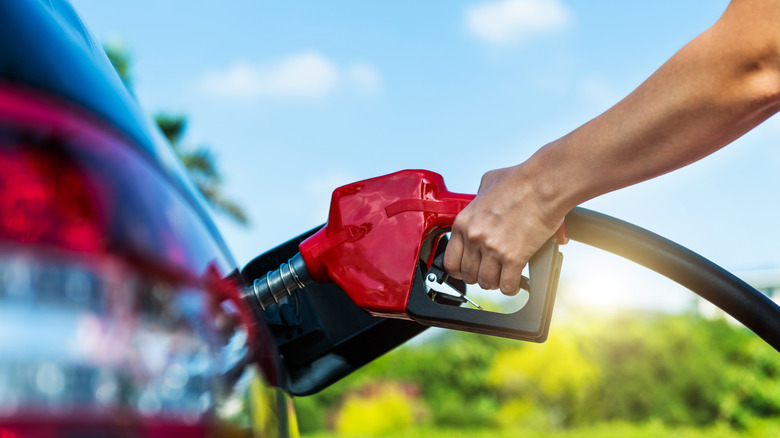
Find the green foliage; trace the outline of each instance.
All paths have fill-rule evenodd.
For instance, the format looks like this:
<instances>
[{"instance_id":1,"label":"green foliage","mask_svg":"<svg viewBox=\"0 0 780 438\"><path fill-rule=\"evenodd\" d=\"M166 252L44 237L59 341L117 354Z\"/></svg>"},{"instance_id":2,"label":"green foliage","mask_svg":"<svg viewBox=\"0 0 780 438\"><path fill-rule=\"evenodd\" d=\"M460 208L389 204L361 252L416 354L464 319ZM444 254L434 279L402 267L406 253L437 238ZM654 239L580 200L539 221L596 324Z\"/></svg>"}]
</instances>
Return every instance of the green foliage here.
<instances>
[{"instance_id":1,"label":"green foliage","mask_svg":"<svg viewBox=\"0 0 780 438\"><path fill-rule=\"evenodd\" d=\"M767 419L780 418L780 361L778 357L778 353L758 338L751 338L746 340L734 354L735 361L724 374L724 378L729 388L729 392L721 401L720 406L721 416L729 421L735 426L742 428L752 428L763 423Z\"/></svg>"},{"instance_id":2,"label":"green foliage","mask_svg":"<svg viewBox=\"0 0 780 438\"><path fill-rule=\"evenodd\" d=\"M487 375L494 356L503 346L512 345L512 341L470 334L452 332L438 339L421 344L403 347L375 361L348 378L311 397L316 412L322 417L334 416L334 406L339 406L345 398L378 380L404 382L418 387L427 410L429 421L435 424L466 427L482 427L495 422L495 415L499 407L495 389L488 382Z\"/></svg>"},{"instance_id":3,"label":"green foliage","mask_svg":"<svg viewBox=\"0 0 780 438\"><path fill-rule=\"evenodd\" d=\"M573 338L559 337L554 338L543 344L521 345L500 351L493 360L488 377L489 381L504 397L504 404L498 415L499 421L506 426L540 417L543 411L549 425L572 424L586 414L600 378L600 373L596 366L584 355L581 347Z\"/></svg>"},{"instance_id":4,"label":"green foliage","mask_svg":"<svg viewBox=\"0 0 780 438\"><path fill-rule=\"evenodd\" d=\"M383 382L371 386L358 393L350 394L345 400L335 419L335 430L342 435L354 435L358 434L372 436L381 435L400 430L405 430L422 420L422 411L418 400L401 385Z\"/></svg>"},{"instance_id":5,"label":"green foliage","mask_svg":"<svg viewBox=\"0 0 780 438\"><path fill-rule=\"evenodd\" d=\"M164 136L173 147L177 147L180 145L180 141L187 127L188 121L186 116L179 114L172 114L164 112L160 112L154 115L154 121L160 129Z\"/></svg>"},{"instance_id":6,"label":"green foliage","mask_svg":"<svg viewBox=\"0 0 780 438\"><path fill-rule=\"evenodd\" d=\"M423 428L408 429L383 435L388 438L546 438L656 438L660 437L669 438L775 438L780 436L780 425L776 424L743 431L736 431L723 424L704 427L678 426L670 426L656 421L644 423L613 422L555 430L542 429L524 426L511 429L476 429L438 428L429 427ZM305 434L303 438L332 438L342 436L334 433L321 433L317 434Z\"/></svg>"},{"instance_id":7,"label":"green foliage","mask_svg":"<svg viewBox=\"0 0 780 438\"><path fill-rule=\"evenodd\" d=\"M325 430L327 425L327 413L325 407L318 401L316 397L301 397L294 399L295 411L297 416L299 431L304 434Z\"/></svg>"},{"instance_id":8,"label":"green foliage","mask_svg":"<svg viewBox=\"0 0 780 438\"><path fill-rule=\"evenodd\" d=\"M489 426L492 436L604 436L611 437L678 436L685 437L780 436L780 362L778 353L750 332L721 320L705 320L695 315L669 315L625 312L621 316L593 318L582 328L555 326L546 344L537 345L465 333L450 333L431 341L398 349L323 392L310 398L319 425L305 429L309 433L319 429L350 396L377 381L407 382L418 387L432 426L460 429L463 437ZM396 436L415 436L414 428Z\"/></svg>"},{"instance_id":9,"label":"green foliage","mask_svg":"<svg viewBox=\"0 0 780 438\"><path fill-rule=\"evenodd\" d=\"M511 341L466 333L451 333L440 340L404 349L367 368L367 373L378 373L386 378L396 378L414 382L421 386L424 397L431 410L432 421L437 424L467 427L478 427L494 423L495 413L499 406L494 389L490 384L487 377L493 358L502 346L510 345Z\"/></svg>"},{"instance_id":10,"label":"green foliage","mask_svg":"<svg viewBox=\"0 0 780 438\"><path fill-rule=\"evenodd\" d=\"M132 85L130 67L132 63L132 59L128 49L124 44L118 41L112 41L104 45L104 50L110 62L116 71L120 79L127 89L127 90L132 92Z\"/></svg>"},{"instance_id":11,"label":"green foliage","mask_svg":"<svg viewBox=\"0 0 780 438\"><path fill-rule=\"evenodd\" d=\"M726 367L726 360L719 350L717 341L708 334L708 329L713 323L696 317L659 315L652 317L644 317L640 315L626 315L610 322L593 333L600 345L594 359L607 378L603 379L599 400L600 418L608 420L623 420L639 422L657 419L667 424L709 424L718 418L719 410L718 404L727 389L726 381L721 377Z\"/></svg>"},{"instance_id":12,"label":"green foliage","mask_svg":"<svg viewBox=\"0 0 780 438\"><path fill-rule=\"evenodd\" d=\"M221 190L222 184L222 177L217 167L215 158L210 148L202 146L193 149L182 145L181 141L187 126L188 121L186 116L179 114L173 114L161 112L154 115L154 120L182 162L188 170L195 184L206 199L216 210L226 214L237 222L244 225L248 224L248 219L242 208L234 202L224 197Z\"/></svg>"}]
</instances>

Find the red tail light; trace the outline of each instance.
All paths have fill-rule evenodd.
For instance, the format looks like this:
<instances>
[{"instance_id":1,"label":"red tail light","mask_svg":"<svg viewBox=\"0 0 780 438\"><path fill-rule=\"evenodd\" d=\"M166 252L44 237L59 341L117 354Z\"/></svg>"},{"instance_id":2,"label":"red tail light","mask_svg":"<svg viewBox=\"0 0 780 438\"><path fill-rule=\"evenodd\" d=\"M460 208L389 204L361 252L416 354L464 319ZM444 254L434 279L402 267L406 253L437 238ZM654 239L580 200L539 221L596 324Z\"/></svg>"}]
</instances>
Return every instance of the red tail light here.
<instances>
[{"instance_id":1,"label":"red tail light","mask_svg":"<svg viewBox=\"0 0 780 438\"><path fill-rule=\"evenodd\" d=\"M233 268L221 245L179 187L147 156L124 139L105 130L78 111L0 85L0 438L100 436L203 436L214 408L221 370L219 330L214 326L227 287L215 280L214 267L224 270Z\"/></svg>"},{"instance_id":2,"label":"red tail light","mask_svg":"<svg viewBox=\"0 0 780 438\"><path fill-rule=\"evenodd\" d=\"M25 243L44 243L71 250L94 252L103 248L105 229L103 213L95 201L98 197L90 182L66 156L58 156L50 150L23 145L2 145L0 151L0 201L0 239L13 240Z\"/></svg>"}]
</instances>

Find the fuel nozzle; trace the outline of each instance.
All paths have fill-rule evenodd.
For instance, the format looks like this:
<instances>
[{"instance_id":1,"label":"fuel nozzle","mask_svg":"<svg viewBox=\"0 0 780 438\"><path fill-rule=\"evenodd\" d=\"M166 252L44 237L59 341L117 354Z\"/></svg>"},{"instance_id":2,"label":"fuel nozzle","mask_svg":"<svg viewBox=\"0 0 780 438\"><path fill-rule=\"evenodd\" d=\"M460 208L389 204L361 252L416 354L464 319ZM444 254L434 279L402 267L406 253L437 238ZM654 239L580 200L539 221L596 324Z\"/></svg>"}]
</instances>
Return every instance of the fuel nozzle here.
<instances>
[{"instance_id":1,"label":"fuel nozzle","mask_svg":"<svg viewBox=\"0 0 780 438\"><path fill-rule=\"evenodd\" d=\"M301 254L298 253L285 263L282 263L278 269L267 273L264 277L258 278L253 281L252 285L248 287L248 293L244 294L245 298L249 301L253 307L259 306L263 311L269 306L275 303L278 303L280 299L292 294L296 290L304 287L313 282Z\"/></svg>"},{"instance_id":2,"label":"fuel nozzle","mask_svg":"<svg viewBox=\"0 0 780 438\"><path fill-rule=\"evenodd\" d=\"M483 310L465 295L465 284L454 288L443 267L444 234L451 228L458 214L474 199L474 195L453 193L446 189L442 176L426 170L405 170L392 174L360 181L337 188L333 193L327 223L300 243L297 254L277 269L256 280L242 291L244 299L257 314L310 283L333 283L345 293L356 306L374 316L413 320L421 324L538 342L543 342L548 332L562 259L556 242L550 239L529 261L529 278L522 286L529 291L527 303L513 314ZM470 301L477 310L459 305Z\"/></svg>"}]
</instances>

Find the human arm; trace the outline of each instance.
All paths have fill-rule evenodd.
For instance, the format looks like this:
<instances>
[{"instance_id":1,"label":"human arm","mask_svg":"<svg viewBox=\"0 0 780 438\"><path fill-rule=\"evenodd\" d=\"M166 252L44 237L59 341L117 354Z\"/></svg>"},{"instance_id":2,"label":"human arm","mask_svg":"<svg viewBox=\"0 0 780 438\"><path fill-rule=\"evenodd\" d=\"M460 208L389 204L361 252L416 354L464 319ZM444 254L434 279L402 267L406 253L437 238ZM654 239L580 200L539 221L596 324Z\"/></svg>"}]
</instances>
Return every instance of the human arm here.
<instances>
[{"instance_id":1,"label":"human arm","mask_svg":"<svg viewBox=\"0 0 780 438\"><path fill-rule=\"evenodd\" d=\"M562 223L564 217L573 207L594 197L683 167L723 147L760 123L780 109L780 2L775 0L733 0L717 22L678 52L632 93L609 110L567 135L544 146L525 162L515 166L485 173L476 199L456 218L445 258L445 267L450 274L489 289L499 288L510 296L519 290L521 271L529 259Z\"/></svg>"}]
</instances>

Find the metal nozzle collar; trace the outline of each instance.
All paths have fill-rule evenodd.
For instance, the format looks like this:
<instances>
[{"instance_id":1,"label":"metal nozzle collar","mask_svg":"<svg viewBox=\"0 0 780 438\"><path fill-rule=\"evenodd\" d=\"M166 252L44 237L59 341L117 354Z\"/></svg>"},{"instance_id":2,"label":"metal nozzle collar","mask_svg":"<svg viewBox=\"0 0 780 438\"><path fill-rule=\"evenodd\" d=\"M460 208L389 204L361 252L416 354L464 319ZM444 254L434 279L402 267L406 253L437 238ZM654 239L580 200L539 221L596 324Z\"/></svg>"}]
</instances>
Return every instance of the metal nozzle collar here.
<instances>
[{"instance_id":1,"label":"metal nozzle collar","mask_svg":"<svg viewBox=\"0 0 780 438\"><path fill-rule=\"evenodd\" d=\"M291 294L296 290L304 287L313 282L309 274L304 261L300 253L296 253L287 263L283 263L277 270L268 273L265 277L256 279L254 281L251 289L260 307L264 310L272 304L278 303L279 299Z\"/></svg>"}]
</instances>

